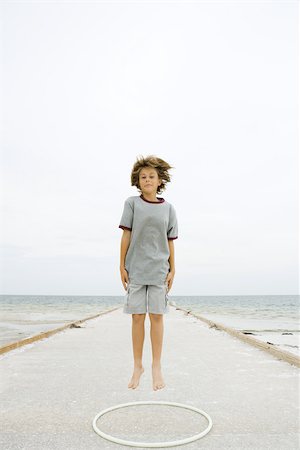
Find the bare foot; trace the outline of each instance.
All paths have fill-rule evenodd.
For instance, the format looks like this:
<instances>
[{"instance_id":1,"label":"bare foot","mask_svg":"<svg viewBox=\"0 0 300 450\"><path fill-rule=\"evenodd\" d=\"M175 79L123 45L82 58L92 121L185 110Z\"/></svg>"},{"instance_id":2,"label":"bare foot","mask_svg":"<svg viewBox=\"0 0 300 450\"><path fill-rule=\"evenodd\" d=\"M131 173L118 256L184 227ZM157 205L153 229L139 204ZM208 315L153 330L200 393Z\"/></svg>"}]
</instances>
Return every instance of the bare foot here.
<instances>
[{"instance_id":1,"label":"bare foot","mask_svg":"<svg viewBox=\"0 0 300 450\"><path fill-rule=\"evenodd\" d=\"M162 375L161 370L161 366L159 365L152 365L153 386L153 390L156 390L161 389L165 387L165 384Z\"/></svg>"},{"instance_id":2,"label":"bare foot","mask_svg":"<svg viewBox=\"0 0 300 450\"><path fill-rule=\"evenodd\" d=\"M143 373L144 372L144 368L142 367L134 367L133 375L132 376L131 380L128 385L128 389L129 388L135 389L139 384L140 377Z\"/></svg>"}]
</instances>

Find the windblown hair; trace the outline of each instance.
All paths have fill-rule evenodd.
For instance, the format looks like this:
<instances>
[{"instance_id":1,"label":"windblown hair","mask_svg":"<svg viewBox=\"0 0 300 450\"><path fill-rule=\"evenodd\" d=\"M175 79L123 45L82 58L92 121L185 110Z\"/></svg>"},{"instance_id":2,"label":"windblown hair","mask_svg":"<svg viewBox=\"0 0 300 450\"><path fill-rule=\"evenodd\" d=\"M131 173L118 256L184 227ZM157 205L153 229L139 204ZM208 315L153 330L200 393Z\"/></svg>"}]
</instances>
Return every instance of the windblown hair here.
<instances>
[{"instance_id":1,"label":"windblown hair","mask_svg":"<svg viewBox=\"0 0 300 450\"><path fill-rule=\"evenodd\" d=\"M161 185L157 187L157 193L159 194L166 189L166 183L171 182L171 176L167 170L174 168L165 161L153 155L149 155L145 158L140 155L137 159L133 167L131 174L131 185L136 187L141 192L139 181L139 175L142 168L146 167L150 167L156 169L158 176L161 180Z\"/></svg>"}]
</instances>

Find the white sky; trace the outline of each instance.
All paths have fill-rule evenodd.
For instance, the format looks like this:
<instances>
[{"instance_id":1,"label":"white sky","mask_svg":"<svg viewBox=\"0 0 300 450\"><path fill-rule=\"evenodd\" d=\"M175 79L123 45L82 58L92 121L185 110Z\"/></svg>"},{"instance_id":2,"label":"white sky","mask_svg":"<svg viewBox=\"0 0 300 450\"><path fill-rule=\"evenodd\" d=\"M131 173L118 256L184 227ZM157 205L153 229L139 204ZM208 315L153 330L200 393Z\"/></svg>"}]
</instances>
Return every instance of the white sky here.
<instances>
[{"instance_id":1,"label":"white sky","mask_svg":"<svg viewBox=\"0 0 300 450\"><path fill-rule=\"evenodd\" d=\"M5 1L1 3L2 59L2 147L1 294L125 295L119 272L120 243L122 232L118 227L126 197L140 194L130 183L130 173L137 156L155 154L173 165L172 181L161 196L174 205L178 216L179 237L175 242L176 275L170 295L220 295L297 294L298 290L298 101L298 1L120 2Z\"/></svg>"}]
</instances>

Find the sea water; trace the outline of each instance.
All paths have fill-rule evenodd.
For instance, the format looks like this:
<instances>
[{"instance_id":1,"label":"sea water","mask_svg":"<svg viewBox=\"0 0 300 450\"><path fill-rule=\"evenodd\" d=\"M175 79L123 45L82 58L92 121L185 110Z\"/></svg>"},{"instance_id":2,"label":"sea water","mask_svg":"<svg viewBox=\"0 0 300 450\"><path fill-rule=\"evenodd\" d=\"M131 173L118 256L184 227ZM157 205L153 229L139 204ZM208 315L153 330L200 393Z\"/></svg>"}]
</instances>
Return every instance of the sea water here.
<instances>
[{"instance_id":1,"label":"sea water","mask_svg":"<svg viewBox=\"0 0 300 450\"><path fill-rule=\"evenodd\" d=\"M244 331L265 342L269 342L282 349L295 354L299 354L300 325L299 320L299 296L295 295L227 296L177 296L169 295L170 303L178 306L221 324L226 325L240 331ZM64 296L36 295L32 296L24 295L0 295L0 346L17 341L44 331L62 326L67 323L89 317L116 307L122 307L124 300L124 296Z\"/></svg>"}]
</instances>

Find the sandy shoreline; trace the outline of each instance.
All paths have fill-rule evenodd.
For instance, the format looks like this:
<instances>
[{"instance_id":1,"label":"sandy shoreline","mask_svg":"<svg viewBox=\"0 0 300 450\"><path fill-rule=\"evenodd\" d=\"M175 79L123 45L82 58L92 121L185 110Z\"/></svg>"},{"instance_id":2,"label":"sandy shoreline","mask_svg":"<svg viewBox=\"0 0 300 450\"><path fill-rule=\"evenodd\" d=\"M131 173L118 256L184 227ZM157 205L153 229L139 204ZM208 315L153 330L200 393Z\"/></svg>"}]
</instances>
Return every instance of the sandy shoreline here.
<instances>
[{"instance_id":1,"label":"sandy shoreline","mask_svg":"<svg viewBox=\"0 0 300 450\"><path fill-rule=\"evenodd\" d=\"M29 337L8 343L4 345L0 346L0 355L9 352L13 350L40 340L47 338L68 328L72 328L81 327L81 324L89 320L96 318L100 316L111 312L120 308L112 308L107 310L91 316L78 320L70 322L62 326L39 333Z\"/></svg>"},{"instance_id":2,"label":"sandy shoreline","mask_svg":"<svg viewBox=\"0 0 300 450\"><path fill-rule=\"evenodd\" d=\"M202 321L208 324L211 328L215 328L224 331L233 336L238 338L243 341L260 349L268 352L277 358L285 361L296 366L296 367L300 367L300 360L299 356L291 352L277 348L272 343L268 343L263 340L253 336L244 333L233 328L208 319L198 314L177 306L177 309L185 312L185 314L193 316Z\"/></svg>"}]
</instances>

